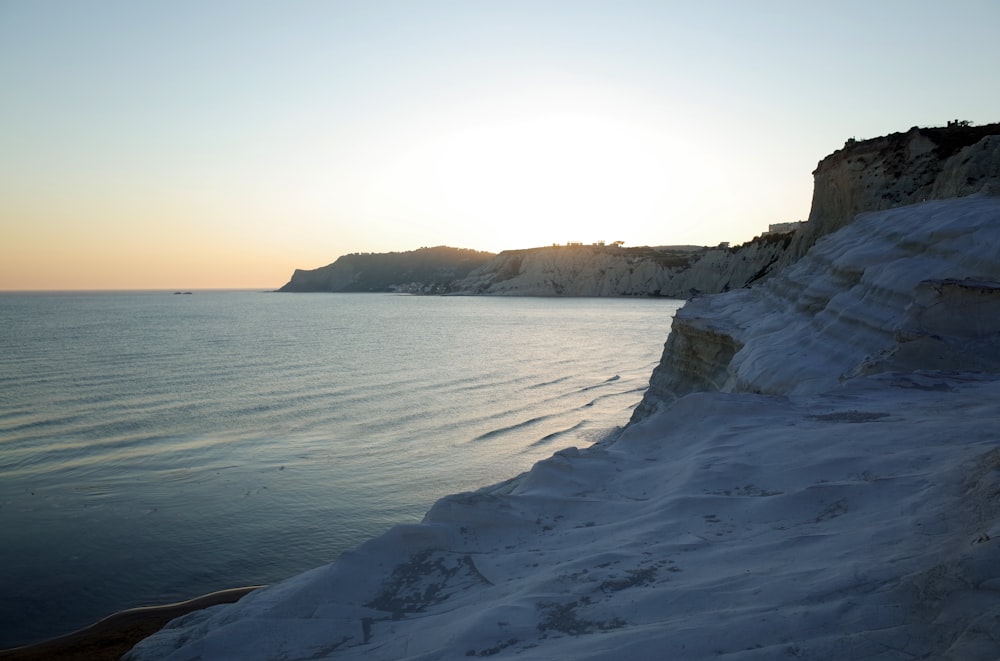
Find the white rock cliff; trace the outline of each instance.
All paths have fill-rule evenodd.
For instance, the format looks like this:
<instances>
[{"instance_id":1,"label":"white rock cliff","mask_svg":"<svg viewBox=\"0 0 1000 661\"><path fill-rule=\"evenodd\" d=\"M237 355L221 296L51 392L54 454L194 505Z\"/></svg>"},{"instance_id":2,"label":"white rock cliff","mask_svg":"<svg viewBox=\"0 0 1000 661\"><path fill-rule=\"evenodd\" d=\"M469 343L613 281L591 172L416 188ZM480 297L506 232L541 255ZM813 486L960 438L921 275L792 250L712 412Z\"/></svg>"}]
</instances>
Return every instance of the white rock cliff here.
<instances>
[{"instance_id":1,"label":"white rock cliff","mask_svg":"<svg viewBox=\"0 0 1000 661\"><path fill-rule=\"evenodd\" d=\"M755 287L690 300L675 317L661 362L633 419L638 420L667 403L692 392L713 391L778 394L823 392L854 376L892 370L998 368L1000 362L1000 253L988 234L990 224L1000 225L1000 197L980 195L958 200L936 201L861 216L837 233L823 238L797 263Z\"/></svg>"},{"instance_id":2,"label":"white rock cliff","mask_svg":"<svg viewBox=\"0 0 1000 661\"><path fill-rule=\"evenodd\" d=\"M771 264L776 262L788 247L791 233L761 237L736 248L705 248L690 250L675 250L667 248L619 248L603 246L557 246L516 251L505 251L458 283L455 289L466 294L535 296L663 296L682 299L701 292L719 292L744 286L762 276Z\"/></svg>"}]
</instances>

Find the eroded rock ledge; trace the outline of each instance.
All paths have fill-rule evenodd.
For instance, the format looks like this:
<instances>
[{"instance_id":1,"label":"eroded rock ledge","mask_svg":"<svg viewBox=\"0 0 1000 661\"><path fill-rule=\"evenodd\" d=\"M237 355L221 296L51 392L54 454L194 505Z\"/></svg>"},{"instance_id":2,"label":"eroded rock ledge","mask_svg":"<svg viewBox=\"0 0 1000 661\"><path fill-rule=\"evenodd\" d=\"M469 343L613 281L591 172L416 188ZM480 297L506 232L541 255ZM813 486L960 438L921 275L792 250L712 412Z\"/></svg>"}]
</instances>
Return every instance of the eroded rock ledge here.
<instances>
[{"instance_id":1,"label":"eroded rock ledge","mask_svg":"<svg viewBox=\"0 0 1000 661\"><path fill-rule=\"evenodd\" d=\"M851 377L889 371L929 369L1000 371L1000 261L990 236L1000 221L1000 197L979 195L959 199L935 201L861 216L839 231L818 241L814 249L792 267L751 289L693 299L678 312L660 362L633 420L641 419L687 393L703 391L748 392L772 394L820 393Z\"/></svg>"}]
</instances>

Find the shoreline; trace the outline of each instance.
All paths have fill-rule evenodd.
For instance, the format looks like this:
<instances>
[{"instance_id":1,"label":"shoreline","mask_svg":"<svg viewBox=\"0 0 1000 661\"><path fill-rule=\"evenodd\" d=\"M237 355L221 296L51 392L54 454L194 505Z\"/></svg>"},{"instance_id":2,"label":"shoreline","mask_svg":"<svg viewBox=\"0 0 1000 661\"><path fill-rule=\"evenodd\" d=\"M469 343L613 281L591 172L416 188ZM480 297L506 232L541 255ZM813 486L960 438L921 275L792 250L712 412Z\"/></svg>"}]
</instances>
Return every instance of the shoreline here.
<instances>
[{"instance_id":1,"label":"shoreline","mask_svg":"<svg viewBox=\"0 0 1000 661\"><path fill-rule=\"evenodd\" d=\"M0 650L0 661L117 661L141 640L160 630L170 621L188 613L221 604L234 603L246 595L264 586L257 585L223 590L175 603L134 608L117 612L102 619L90 626L61 636L36 643L18 647Z\"/></svg>"}]
</instances>

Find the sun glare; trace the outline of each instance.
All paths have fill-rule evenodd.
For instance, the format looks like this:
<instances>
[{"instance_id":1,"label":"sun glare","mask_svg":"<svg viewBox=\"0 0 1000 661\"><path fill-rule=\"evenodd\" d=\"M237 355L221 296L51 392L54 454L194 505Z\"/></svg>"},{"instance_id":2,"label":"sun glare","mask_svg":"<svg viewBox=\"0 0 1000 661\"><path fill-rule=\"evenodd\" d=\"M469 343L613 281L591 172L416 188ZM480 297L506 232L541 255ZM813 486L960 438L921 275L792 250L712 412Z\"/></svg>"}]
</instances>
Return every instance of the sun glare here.
<instances>
[{"instance_id":1,"label":"sun glare","mask_svg":"<svg viewBox=\"0 0 1000 661\"><path fill-rule=\"evenodd\" d=\"M475 234L493 248L529 247L570 241L629 240L615 231L638 235L651 224L664 222L664 204L688 193L675 185L685 178L679 164L689 152L682 140L611 117L578 113L553 112L455 128L424 140L403 151L382 175L381 189L393 190L409 207L475 226Z\"/></svg>"}]
</instances>

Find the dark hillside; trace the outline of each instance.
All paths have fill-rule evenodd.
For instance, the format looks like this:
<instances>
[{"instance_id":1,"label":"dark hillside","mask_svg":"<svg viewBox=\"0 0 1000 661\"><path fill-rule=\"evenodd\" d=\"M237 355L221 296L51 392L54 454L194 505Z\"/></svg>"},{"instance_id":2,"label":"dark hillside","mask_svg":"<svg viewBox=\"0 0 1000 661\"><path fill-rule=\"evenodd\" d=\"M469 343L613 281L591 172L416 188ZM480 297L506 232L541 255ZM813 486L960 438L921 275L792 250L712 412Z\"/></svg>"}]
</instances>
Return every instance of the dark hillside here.
<instances>
[{"instance_id":1,"label":"dark hillside","mask_svg":"<svg viewBox=\"0 0 1000 661\"><path fill-rule=\"evenodd\" d=\"M466 275L493 257L492 253L442 246L421 248L413 251L382 253L355 253L343 256L327 266L309 270L297 269L289 282L277 291L284 292L374 292L397 291L433 292Z\"/></svg>"}]
</instances>

